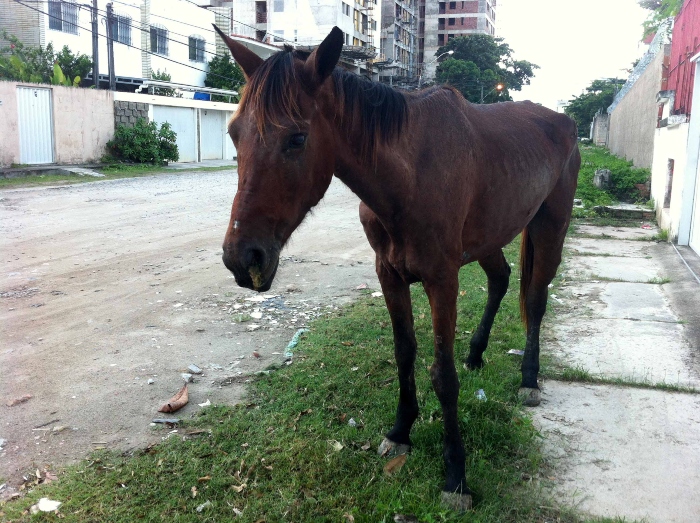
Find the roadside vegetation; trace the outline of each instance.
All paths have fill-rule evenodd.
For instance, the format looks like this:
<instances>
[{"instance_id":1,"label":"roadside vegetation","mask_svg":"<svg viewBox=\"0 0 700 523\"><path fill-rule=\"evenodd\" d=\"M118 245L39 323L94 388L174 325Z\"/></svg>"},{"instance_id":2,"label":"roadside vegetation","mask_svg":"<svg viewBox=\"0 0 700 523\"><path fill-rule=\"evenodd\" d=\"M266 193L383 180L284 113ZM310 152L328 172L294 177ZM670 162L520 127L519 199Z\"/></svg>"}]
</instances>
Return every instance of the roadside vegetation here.
<instances>
[{"instance_id":1,"label":"roadside vegetation","mask_svg":"<svg viewBox=\"0 0 700 523\"><path fill-rule=\"evenodd\" d=\"M253 381L247 400L234 407L213 406L202 409L200 414L182 421L176 432L156 428L167 440L132 456L101 452L59 474L57 481L35 487L25 497L0 507L0 519L12 521L47 521L55 519L55 514L28 515L27 509L43 497L62 502L59 512L65 522L198 521L278 521L393 522L395 514L414 515L420 522L576 522L584 519L548 498L549 476L539 448L539 435L517 401L520 357L507 352L524 346L524 335L518 312L517 270L496 320L484 369L470 373L458 365L461 388L459 405L463 438L468 451L467 476L474 493L475 509L465 516L448 511L438 503L443 479L441 410L431 386L427 368L432 362L432 334L428 301L420 285L412 288L419 351L416 364L416 376L421 413L412 432L414 447L405 464L390 475L384 471L387 460L376 455L376 448L393 423L398 391L391 324L382 298L367 296L333 316L315 322L295 350L293 364L275 369ZM456 354L459 362L465 357L471 332L480 318L486 299L486 278L476 263L461 270ZM517 264L517 241L505 250L508 261ZM479 400L475 392L482 388L487 400Z\"/></svg>"},{"instance_id":2,"label":"roadside vegetation","mask_svg":"<svg viewBox=\"0 0 700 523\"><path fill-rule=\"evenodd\" d=\"M573 218L589 218L597 215L593 207L611 205L621 201L645 204L649 201L642 187L650 180L650 173L649 169L636 168L628 161L611 154L607 149L598 146L581 144L580 148L582 160L577 189L575 197L581 201L582 206L574 208ZM596 187L593 183L595 172L600 169L607 169L611 171L610 188L606 190Z\"/></svg>"}]
</instances>

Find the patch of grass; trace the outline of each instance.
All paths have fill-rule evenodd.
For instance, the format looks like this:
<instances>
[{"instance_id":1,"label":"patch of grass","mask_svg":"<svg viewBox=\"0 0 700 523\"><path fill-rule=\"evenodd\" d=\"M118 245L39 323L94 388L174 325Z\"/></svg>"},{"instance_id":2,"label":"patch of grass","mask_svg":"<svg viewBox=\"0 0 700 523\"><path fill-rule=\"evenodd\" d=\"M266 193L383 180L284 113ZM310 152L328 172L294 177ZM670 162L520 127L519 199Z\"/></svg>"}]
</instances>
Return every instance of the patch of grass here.
<instances>
[{"instance_id":1,"label":"patch of grass","mask_svg":"<svg viewBox=\"0 0 700 523\"><path fill-rule=\"evenodd\" d=\"M673 280L667 277L660 278L662 277L656 277L650 279L646 281L646 283L651 284L656 284L661 285L669 283Z\"/></svg>"},{"instance_id":2,"label":"patch of grass","mask_svg":"<svg viewBox=\"0 0 700 523\"><path fill-rule=\"evenodd\" d=\"M652 381L645 378L640 379L636 379L632 377L604 377L593 374L579 366L573 368L564 366L558 366L549 360L547 365L542 368L541 376L547 379L573 382L588 383L606 385L614 385L624 387L651 389L657 390L695 394L700 394L700 390L691 386L682 385L678 383L669 383L665 381Z\"/></svg>"},{"instance_id":3,"label":"patch of grass","mask_svg":"<svg viewBox=\"0 0 700 523\"><path fill-rule=\"evenodd\" d=\"M520 359L507 354L507 350L524 346L524 334L519 317L517 271L513 271L511 285L494 326L485 368L470 372L462 369L470 335L484 310L486 278L476 263L463 268L460 275L459 317L456 353L461 390L459 401L460 428L467 452L467 479L474 492L475 509L466 516L447 511L439 502L443 478L441 409L430 383L427 367L432 363L433 349L429 305L421 286L412 286L418 352L415 372L421 413L412 431L413 450L400 472L388 477L382 470L387 460L376 455L376 448L393 423L398 391L390 318L381 299L366 297L328 319L316 321L296 349L294 363L255 380L245 403L234 407L210 406L162 444L131 457L102 453L71 468L56 482L36 488L23 499L0 508L11 521L28 521L22 512L42 496L62 501L61 513L65 522L200 521L228 521L234 518L234 509L242 511L235 521L347 521L350 514L356 522L392 522L395 513L414 514L423 522L507 522L580 521L571 509L555 506L537 480L541 459L538 433L519 405ZM516 263L518 242L506 248L507 260ZM197 437L183 437L192 428L207 431ZM488 401L479 401L474 394L483 388ZM195 509L208 501L213 505L199 513ZM48 521L53 515L40 515L31 521ZM347 424L352 417L357 426Z\"/></svg>"},{"instance_id":4,"label":"patch of grass","mask_svg":"<svg viewBox=\"0 0 700 523\"><path fill-rule=\"evenodd\" d=\"M619 200L628 201L637 199L635 184L645 183L650 177L649 169L642 169L634 168L631 163L612 154L606 148L588 145L580 147L582 160L576 194L576 198L581 199L583 203L583 208L574 209L574 218L590 217L593 213L592 208L596 206L612 204ZM609 169L611 173L611 188L607 191L597 188L592 182L597 169Z\"/></svg>"},{"instance_id":5,"label":"patch of grass","mask_svg":"<svg viewBox=\"0 0 700 523\"><path fill-rule=\"evenodd\" d=\"M194 163L192 167L181 171L163 166L156 166L148 164L115 164L93 169L97 172L106 175L102 177L84 176L72 174L43 174L23 176L14 178L0 178L0 188L14 188L49 185L63 185L129 178L162 174L175 174L194 171L201 172L207 172L234 169L237 166L224 166L198 167Z\"/></svg>"},{"instance_id":6,"label":"patch of grass","mask_svg":"<svg viewBox=\"0 0 700 523\"><path fill-rule=\"evenodd\" d=\"M592 375L588 371L583 368L579 366L574 368L565 368L559 377L563 381L586 382L592 382L594 379Z\"/></svg>"}]
</instances>

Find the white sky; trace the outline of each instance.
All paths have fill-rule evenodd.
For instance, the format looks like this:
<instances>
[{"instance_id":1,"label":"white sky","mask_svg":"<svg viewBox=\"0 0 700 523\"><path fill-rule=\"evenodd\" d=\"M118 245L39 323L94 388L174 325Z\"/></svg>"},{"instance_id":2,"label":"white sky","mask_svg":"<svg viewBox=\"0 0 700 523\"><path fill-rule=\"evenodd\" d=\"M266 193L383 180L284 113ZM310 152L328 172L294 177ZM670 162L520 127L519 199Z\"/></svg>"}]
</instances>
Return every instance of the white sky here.
<instances>
[{"instance_id":1,"label":"white sky","mask_svg":"<svg viewBox=\"0 0 700 523\"><path fill-rule=\"evenodd\" d=\"M627 78L628 73L622 69L631 68L631 64L645 52L646 46L640 43L642 31L641 25L649 12L639 7L636 0L497 0L496 25L497 36L503 37L514 51L514 58L529 61L540 66L529 86L524 86L522 91L510 91L514 100L532 100L554 109L558 100L568 100L579 95L594 79L606 77Z\"/></svg>"}]
</instances>

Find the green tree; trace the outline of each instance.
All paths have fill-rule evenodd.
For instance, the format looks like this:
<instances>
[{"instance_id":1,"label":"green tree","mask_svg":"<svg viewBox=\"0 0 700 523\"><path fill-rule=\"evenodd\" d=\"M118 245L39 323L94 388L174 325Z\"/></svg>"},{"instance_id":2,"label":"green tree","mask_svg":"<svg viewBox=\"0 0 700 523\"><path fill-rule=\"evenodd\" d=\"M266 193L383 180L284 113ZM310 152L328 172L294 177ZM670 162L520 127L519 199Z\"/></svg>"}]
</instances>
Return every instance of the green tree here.
<instances>
[{"instance_id":1,"label":"green tree","mask_svg":"<svg viewBox=\"0 0 700 523\"><path fill-rule=\"evenodd\" d=\"M500 38L495 38L489 35L478 34L450 39L446 45L439 48L436 54L438 56L449 51L454 52L449 59L441 63L437 68L436 79L437 83L448 83L456 88L471 102L480 103L483 92L484 103L512 100L509 90L521 90L523 85L528 85L538 66L529 61L513 59L513 50ZM503 89L499 90L496 85L503 85Z\"/></svg>"},{"instance_id":2,"label":"green tree","mask_svg":"<svg viewBox=\"0 0 700 523\"><path fill-rule=\"evenodd\" d=\"M151 70L151 79L166 82L171 82L171 75L167 73L167 69L163 70L162 73L159 69L155 71ZM153 94L163 96L178 97L176 93L175 89L170 88L158 87L153 87Z\"/></svg>"},{"instance_id":3,"label":"green tree","mask_svg":"<svg viewBox=\"0 0 700 523\"><path fill-rule=\"evenodd\" d=\"M643 8L651 11L648 16L647 20L643 24L643 37L646 37L657 32L661 24L669 17L675 17L683 6L684 0L638 0L638 4Z\"/></svg>"},{"instance_id":4,"label":"green tree","mask_svg":"<svg viewBox=\"0 0 700 523\"><path fill-rule=\"evenodd\" d=\"M565 109L565 113L576 121L578 129L578 133L579 137L588 137L590 133L590 126L594 116L600 109L605 110L611 105L616 94L625 82L625 80L613 78L594 80L584 93L579 96L573 98Z\"/></svg>"},{"instance_id":5,"label":"green tree","mask_svg":"<svg viewBox=\"0 0 700 523\"><path fill-rule=\"evenodd\" d=\"M10 44L0 49L0 79L38 83L50 83L62 85L78 85L80 81L92 69L92 60L86 55L80 54L74 55L66 45L58 54L54 53L52 43L48 44L45 48L25 46L18 38L3 31L2 37Z\"/></svg>"},{"instance_id":6,"label":"green tree","mask_svg":"<svg viewBox=\"0 0 700 523\"><path fill-rule=\"evenodd\" d=\"M205 86L215 88L231 90L240 92L245 83L245 79L242 71L238 65L232 61L228 53L223 56L216 56L211 59L209 63L209 70L204 82ZM214 95L211 99L219 101L228 101L228 97Z\"/></svg>"}]
</instances>

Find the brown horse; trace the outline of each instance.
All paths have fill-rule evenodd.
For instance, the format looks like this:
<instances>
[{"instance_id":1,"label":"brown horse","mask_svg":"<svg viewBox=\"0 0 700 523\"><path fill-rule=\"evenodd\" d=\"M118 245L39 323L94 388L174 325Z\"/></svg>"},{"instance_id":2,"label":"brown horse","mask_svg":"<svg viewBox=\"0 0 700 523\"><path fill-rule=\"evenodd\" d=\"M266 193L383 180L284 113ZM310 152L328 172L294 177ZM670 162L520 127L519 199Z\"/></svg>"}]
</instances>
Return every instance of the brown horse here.
<instances>
[{"instance_id":1,"label":"brown horse","mask_svg":"<svg viewBox=\"0 0 700 523\"><path fill-rule=\"evenodd\" d=\"M458 426L457 404L459 384L453 357L459 267L476 260L488 275L488 298L485 312L471 340L466 366L480 368L494 318L508 285L510 270L501 249L522 231L521 266L521 306L527 327L521 394L526 405L538 405L539 331L546 306L548 285L556 274L570 217L580 161L573 120L529 102L473 106L451 87L436 87L406 94L352 74L337 66L343 43L343 33L336 27L310 55L286 49L264 60L219 31L248 80L237 114L229 124L229 133L238 151L238 186L223 247L223 260L240 286L260 291L269 290L277 269L280 251L311 208L321 200L334 174L361 198L360 218L376 257L376 269L392 322L400 388L395 424L379 447L382 455L410 449L409 433L418 413L414 375L416 347L409 283L422 282L430 302L434 335L434 360L429 373L443 411L446 478L442 499L453 508L468 509L472 502L465 476L465 453Z\"/></svg>"}]
</instances>

